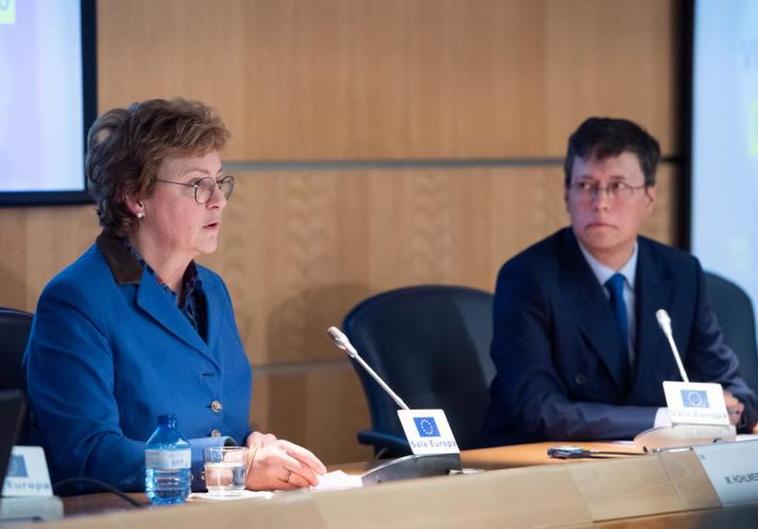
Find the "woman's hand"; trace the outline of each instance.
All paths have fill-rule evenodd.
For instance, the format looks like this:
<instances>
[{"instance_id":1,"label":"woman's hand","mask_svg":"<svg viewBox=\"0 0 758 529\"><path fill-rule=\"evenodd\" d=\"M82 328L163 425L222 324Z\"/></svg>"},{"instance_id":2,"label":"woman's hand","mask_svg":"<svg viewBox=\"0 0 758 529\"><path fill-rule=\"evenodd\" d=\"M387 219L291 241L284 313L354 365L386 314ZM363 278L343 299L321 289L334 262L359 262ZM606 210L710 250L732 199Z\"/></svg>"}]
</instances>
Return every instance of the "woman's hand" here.
<instances>
[{"instance_id":1,"label":"woman's hand","mask_svg":"<svg viewBox=\"0 0 758 529\"><path fill-rule=\"evenodd\" d=\"M255 431L250 434L247 438L246 442L246 446L252 450L254 446L255 447L261 448L266 446L278 440L275 435L269 433L267 434Z\"/></svg>"},{"instance_id":2,"label":"woman's hand","mask_svg":"<svg viewBox=\"0 0 758 529\"><path fill-rule=\"evenodd\" d=\"M255 432L248 437L247 442L252 459L250 463L246 479L246 488L253 490L284 490L302 488L318 484L318 476L325 473L326 469L322 462L310 451L293 443L277 439L274 435Z\"/></svg>"}]
</instances>

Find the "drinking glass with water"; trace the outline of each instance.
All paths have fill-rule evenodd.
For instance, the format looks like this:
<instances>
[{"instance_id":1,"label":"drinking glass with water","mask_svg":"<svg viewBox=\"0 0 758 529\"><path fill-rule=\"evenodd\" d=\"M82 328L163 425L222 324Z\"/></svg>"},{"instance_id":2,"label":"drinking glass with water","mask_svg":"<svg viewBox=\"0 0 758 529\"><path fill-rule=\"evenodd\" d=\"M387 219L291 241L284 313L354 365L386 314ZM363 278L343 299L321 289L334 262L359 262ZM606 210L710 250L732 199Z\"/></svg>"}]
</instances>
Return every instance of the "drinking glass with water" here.
<instances>
[{"instance_id":1,"label":"drinking glass with water","mask_svg":"<svg viewBox=\"0 0 758 529\"><path fill-rule=\"evenodd\" d=\"M248 448L237 446L231 447L225 446L223 447L209 447L204 449L204 478L207 489L211 495L228 496L239 495L245 489L246 475L248 470L249 456Z\"/></svg>"}]
</instances>

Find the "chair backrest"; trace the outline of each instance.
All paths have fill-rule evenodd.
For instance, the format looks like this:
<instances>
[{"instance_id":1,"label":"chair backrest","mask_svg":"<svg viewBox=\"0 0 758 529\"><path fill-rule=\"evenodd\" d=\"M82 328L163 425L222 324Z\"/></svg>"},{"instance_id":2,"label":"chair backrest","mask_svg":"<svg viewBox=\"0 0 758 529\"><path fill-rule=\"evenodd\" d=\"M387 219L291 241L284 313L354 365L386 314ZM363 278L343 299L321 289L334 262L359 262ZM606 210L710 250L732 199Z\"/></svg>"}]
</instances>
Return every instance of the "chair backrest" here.
<instances>
[{"instance_id":1,"label":"chair backrest","mask_svg":"<svg viewBox=\"0 0 758 529\"><path fill-rule=\"evenodd\" d=\"M444 410L461 449L477 447L489 399L488 388L495 371L489 356L489 348L492 335L492 293L459 286L427 285L392 290L369 298L358 305L345 317L344 330L356 348L374 369L411 408L440 408ZM362 382L369 406L373 429L404 436L397 415L397 406L360 367L353 364Z\"/></svg>"},{"instance_id":2,"label":"chair backrest","mask_svg":"<svg viewBox=\"0 0 758 529\"><path fill-rule=\"evenodd\" d=\"M22 367L22 359L27 343L33 317L30 313L14 309L0 307L0 367L0 391L16 389L25 391L25 385Z\"/></svg>"},{"instance_id":3,"label":"chair backrest","mask_svg":"<svg viewBox=\"0 0 758 529\"><path fill-rule=\"evenodd\" d=\"M758 392L758 347L756 343L756 327L753 306L750 298L742 288L727 279L710 272L705 272L707 290L717 317L724 334L726 343L734 350L740 363L740 371L744 380L754 392Z\"/></svg>"},{"instance_id":4,"label":"chair backrest","mask_svg":"<svg viewBox=\"0 0 758 529\"><path fill-rule=\"evenodd\" d=\"M22 366L22 361L30 332L33 315L27 312L9 308L0 308L0 391L19 390L24 396L26 392L25 378ZM18 438L21 444L25 443L28 439L30 425L29 416L25 413Z\"/></svg>"}]
</instances>

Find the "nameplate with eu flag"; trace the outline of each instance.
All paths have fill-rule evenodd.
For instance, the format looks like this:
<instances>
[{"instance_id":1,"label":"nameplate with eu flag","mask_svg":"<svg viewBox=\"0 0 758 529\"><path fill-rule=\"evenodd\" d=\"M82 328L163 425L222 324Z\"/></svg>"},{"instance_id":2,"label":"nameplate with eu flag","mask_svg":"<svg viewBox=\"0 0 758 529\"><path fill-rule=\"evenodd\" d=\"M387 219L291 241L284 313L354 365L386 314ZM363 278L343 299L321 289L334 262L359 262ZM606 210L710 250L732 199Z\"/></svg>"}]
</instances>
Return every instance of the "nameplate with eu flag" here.
<instances>
[{"instance_id":1,"label":"nameplate with eu flag","mask_svg":"<svg viewBox=\"0 0 758 529\"><path fill-rule=\"evenodd\" d=\"M1 496L24 496L49 497L53 495L53 491L50 480L44 451L41 447L33 446L13 446L12 452Z\"/></svg>"},{"instance_id":2,"label":"nameplate with eu flag","mask_svg":"<svg viewBox=\"0 0 758 529\"><path fill-rule=\"evenodd\" d=\"M410 446L414 455L446 454L459 453L460 451L444 412L442 409L425 409L421 410L398 410L399 418Z\"/></svg>"},{"instance_id":3,"label":"nameplate with eu flag","mask_svg":"<svg viewBox=\"0 0 758 529\"><path fill-rule=\"evenodd\" d=\"M726 407L722 386L716 383L703 383L664 381L663 386L667 404L669 418L672 424L722 425L726 426L731 425Z\"/></svg>"}]
</instances>

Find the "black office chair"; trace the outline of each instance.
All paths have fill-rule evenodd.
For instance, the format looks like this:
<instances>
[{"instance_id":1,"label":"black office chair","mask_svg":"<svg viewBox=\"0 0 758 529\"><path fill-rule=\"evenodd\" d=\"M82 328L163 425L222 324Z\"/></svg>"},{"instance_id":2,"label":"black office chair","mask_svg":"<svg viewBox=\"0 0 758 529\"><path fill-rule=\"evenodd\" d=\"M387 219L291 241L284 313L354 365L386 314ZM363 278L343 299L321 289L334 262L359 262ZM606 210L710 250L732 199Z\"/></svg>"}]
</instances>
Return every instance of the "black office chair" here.
<instances>
[{"instance_id":1,"label":"black office chair","mask_svg":"<svg viewBox=\"0 0 758 529\"><path fill-rule=\"evenodd\" d=\"M489 399L488 388L495 371L489 356L489 348L492 335L492 293L459 286L429 285L397 289L368 298L349 312L344 321L344 330L353 344L366 361L412 409L439 408L444 410L460 448L467 449L479 447L478 442ZM357 433L360 444L374 445L376 457L396 457L410 453L397 413L397 405L360 366L354 363L368 401L373 429Z\"/></svg>"},{"instance_id":2,"label":"black office chair","mask_svg":"<svg viewBox=\"0 0 758 529\"><path fill-rule=\"evenodd\" d=\"M25 379L22 367L22 360L30 331L33 315L27 312L9 308L0 308L0 391L13 390L21 390L25 395L26 389ZM28 416L26 416L21 429L20 440L21 444L28 438L29 424Z\"/></svg>"},{"instance_id":3,"label":"black office chair","mask_svg":"<svg viewBox=\"0 0 758 529\"><path fill-rule=\"evenodd\" d=\"M758 392L758 347L756 341L756 327L753 306L750 298L742 288L730 281L716 274L709 272L705 272L707 291L712 302L713 308L724 333L726 343L733 349L739 359L741 375L752 390Z\"/></svg>"}]
</instances>

